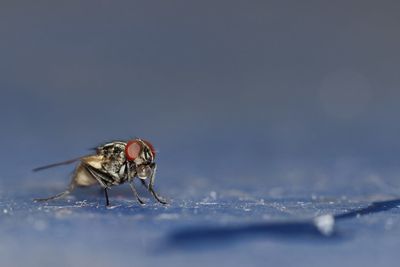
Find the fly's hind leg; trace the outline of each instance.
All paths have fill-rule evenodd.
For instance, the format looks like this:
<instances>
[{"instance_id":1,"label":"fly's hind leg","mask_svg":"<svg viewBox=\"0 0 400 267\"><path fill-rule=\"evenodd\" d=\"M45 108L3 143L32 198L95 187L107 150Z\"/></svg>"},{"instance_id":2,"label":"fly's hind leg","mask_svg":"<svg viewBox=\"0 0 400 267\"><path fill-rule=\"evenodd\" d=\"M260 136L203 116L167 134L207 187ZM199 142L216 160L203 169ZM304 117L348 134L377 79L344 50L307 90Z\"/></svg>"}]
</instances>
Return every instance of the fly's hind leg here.
<instances>
[{"instance_id":1,"label":"fly's hind leg","mask_svg":"<svg viewBox=\"0 0 400 267\"><path fill-rule=\"evenodd\" d=\"M68 195L75 189L76 185L74 181L72 181L69 186L65 191L53 196L45 198L37 198L33 200L36 202L43 202L47 201L54 200L61 198L62 198Z\"/></svg>"},{"instance_id":2,"label":"fly's hind leg","mask_svg":"<svg viewBox=\"0 0 400 267\"><path fill-rule=\"evenodd\" d=\"M59 199L68 195L78 186L89 186L94 184L98 182L93 178L89 172L87 172L85 168L81 162L76 168L73 175L72 181L71 181L69 186L68 187L65 191L53 196L46 198L42 198L34 199L35 202L41 202Z\"/></svg>"}]
</instances>

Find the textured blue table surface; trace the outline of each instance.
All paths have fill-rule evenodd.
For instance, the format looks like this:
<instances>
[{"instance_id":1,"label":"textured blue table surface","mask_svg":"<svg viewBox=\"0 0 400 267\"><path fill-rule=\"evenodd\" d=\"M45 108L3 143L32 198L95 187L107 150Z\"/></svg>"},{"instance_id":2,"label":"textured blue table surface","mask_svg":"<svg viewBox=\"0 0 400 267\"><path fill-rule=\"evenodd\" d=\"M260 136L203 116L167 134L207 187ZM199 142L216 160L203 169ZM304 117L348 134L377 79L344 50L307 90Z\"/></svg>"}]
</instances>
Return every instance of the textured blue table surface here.
<instances>
[{"instance_id":1,"label":"textured blue table surface","mask_svg":"<svg viewBox=\"0 0 400 267\"><path fill-rule=\"evenodd\" d=\"M192 196L171 195L170 204L165 206L149 201L144 207L133 201L128 190L111 190L112 207L105 208L103 196L98 190L80 190L73 196L47 204L31 202L31 196L38 194L25 189L23 193L3 194L0 201L1 215L1 234L0 259L5 266L82 266L86 265L107 266L183 266L189 263L193 266L228 264L232 266L250 265L255 266L276 265L299 266L375 266L381 264L395 266L398 260L396 249L399 244L400 200L387 195L359 198L312 195L301 197L273 197L269 195L257 196L240 190L203 192ZM333 221L318 223L318 218L326 219L333 215ZM41 194L50 193L38 190Z\"/></svg>"}]
</instances>

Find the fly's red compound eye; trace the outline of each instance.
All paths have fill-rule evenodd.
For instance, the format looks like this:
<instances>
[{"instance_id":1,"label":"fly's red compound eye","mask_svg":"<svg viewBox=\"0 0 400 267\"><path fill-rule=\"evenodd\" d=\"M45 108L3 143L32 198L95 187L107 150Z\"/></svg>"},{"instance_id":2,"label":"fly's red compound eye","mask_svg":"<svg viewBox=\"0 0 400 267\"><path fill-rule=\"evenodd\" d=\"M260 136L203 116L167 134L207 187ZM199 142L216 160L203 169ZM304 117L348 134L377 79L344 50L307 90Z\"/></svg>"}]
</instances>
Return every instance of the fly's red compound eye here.
<instances>
[{"instance_id":1,"label":"fly's red compound eye","mask_svg":"<svg viewBox=\"0 0 400 267\"><path fill-rule=\"evenodd\" d=\"M154 159L156 155L156 152L154 146L148 141L142 139L143 142L148 146L150 150L153 155Z\"/></svg>"},{"instance_id":2,"label":"fly's red compound eye","mask_svg":"<svg viewBox=\"0 0 400 267\"><path fill-rule=\"evenodd\" d=\"M135 160L140 154L142 150L142 144L137 140L133 140L128 142L125 148L125 154L127 159L130 160Z\"/></svg>"}]
</instances>

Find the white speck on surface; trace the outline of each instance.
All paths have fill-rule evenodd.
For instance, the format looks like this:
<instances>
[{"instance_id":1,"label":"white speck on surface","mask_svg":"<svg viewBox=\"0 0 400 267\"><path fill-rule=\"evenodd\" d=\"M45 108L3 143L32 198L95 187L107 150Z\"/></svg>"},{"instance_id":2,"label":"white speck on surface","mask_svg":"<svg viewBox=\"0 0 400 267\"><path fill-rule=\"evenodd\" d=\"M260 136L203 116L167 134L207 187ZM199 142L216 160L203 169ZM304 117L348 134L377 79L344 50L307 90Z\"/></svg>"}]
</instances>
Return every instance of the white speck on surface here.
<instances>
[{"instance_id":1,"label":"white speck on surface","mask_svg":"<svg viewBox=\"0 0 400 267\"><path fill-rule=\"evenodd\" d=\"M205 202L199 202L196 204L201 205L217 205L220 203L214 202L209 202L211 203Z\"/></svg>"},{"instance_id":2,"label":"white speck on surface","mask_svg":"<svg viewBox=\"0 0 400 267\"><path fill-rule=\"evenodd\" d=\"M315 225L321 233L327 236L331 235L333 233L334 229L334 225L335 221L333 216L330 214L325 215L319 216L314 219L314 223Z\"/></svg>"},{"instance_id":3,"label":"white speck on surface","mask_svg":"<svg viewBox=\"0 0 400 267\"><path fill-rule=\"evenodd\" d=\"M7 209L3 209L3 213L6 214L8 213L8 210Z\"/></svg>"},{"instance_id":4,"label":"white speck on surface","mask_svg":"<svg viewBox=\"0 0 400 267\"><path fill-rule=\"evenodd\" d=\"M86 200L82 200L84 201L76 201L75 204L76 207L83 207L88 206L88 201Z\"/></svg>"},{"instance_id":5,"label":"white speck on surface","mask_svg":"<svg viewBox=\"0 0 400 267\"><path fill-rule=\"evenodd\" d=\"M112 206L106 206L106 210L107 209L111 210L116 208L118 207L121 207L121 205L114 205Z\"/></svg>"}]
</instances>

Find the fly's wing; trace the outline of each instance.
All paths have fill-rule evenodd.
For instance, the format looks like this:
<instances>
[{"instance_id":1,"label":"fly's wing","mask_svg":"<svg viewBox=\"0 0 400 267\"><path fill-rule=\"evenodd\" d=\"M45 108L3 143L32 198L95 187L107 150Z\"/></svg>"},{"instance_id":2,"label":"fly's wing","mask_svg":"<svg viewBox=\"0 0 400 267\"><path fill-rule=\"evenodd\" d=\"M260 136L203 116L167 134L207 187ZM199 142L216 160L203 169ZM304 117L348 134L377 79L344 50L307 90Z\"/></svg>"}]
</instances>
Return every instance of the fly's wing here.
<instances>
[{"instance_id":1,"label":"fly's wing","mask_svg":"<svg viewBox=\"0 0 400 267\"><path fill-rule=\"evenodd\" d=\"M75 162L79 161L88 156L83 156L81 157L80 157L68 160L61 162L51 164L35 168L36 169L33 169L34 172L43 170L59 166L71 164Z\"/></svg>"},{"instance_id":2,"label":"fly's wing","mask_svg":"<svg viewBox=\"0 0 400 267\"><path fill-rule=\"evenodd\" d=\"M33 169L32 171L36 172L39 171L55 167L64 165L68 165L81 160L88 157L93 156L93 154L89 154L91 155L87 155L72 159L60 162L47 165L38 167ZM98 147L90 148L90 150L95 151L96 151L96 154L98 154L100 149L103 147L99 146Z\"/></svg>"}]
</instances>

